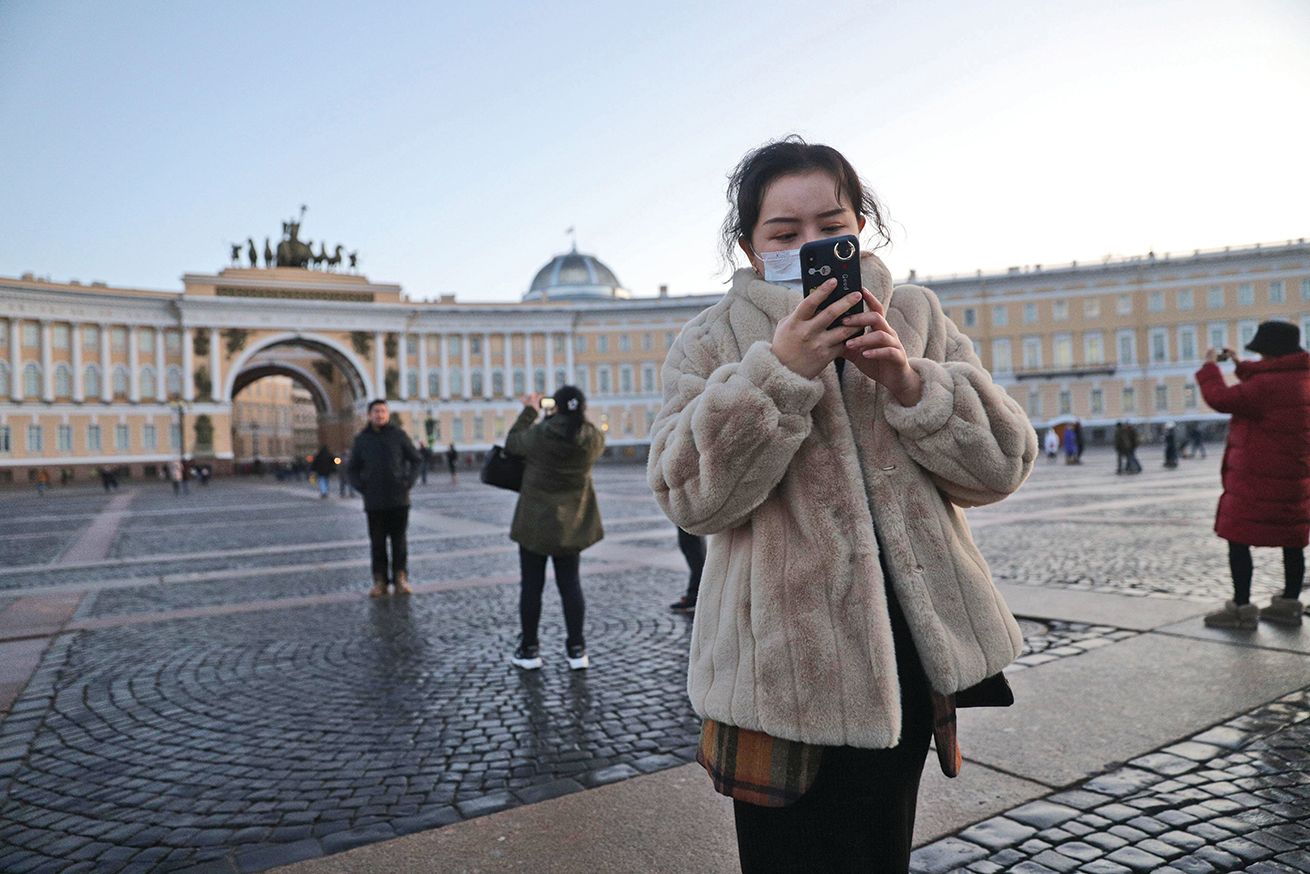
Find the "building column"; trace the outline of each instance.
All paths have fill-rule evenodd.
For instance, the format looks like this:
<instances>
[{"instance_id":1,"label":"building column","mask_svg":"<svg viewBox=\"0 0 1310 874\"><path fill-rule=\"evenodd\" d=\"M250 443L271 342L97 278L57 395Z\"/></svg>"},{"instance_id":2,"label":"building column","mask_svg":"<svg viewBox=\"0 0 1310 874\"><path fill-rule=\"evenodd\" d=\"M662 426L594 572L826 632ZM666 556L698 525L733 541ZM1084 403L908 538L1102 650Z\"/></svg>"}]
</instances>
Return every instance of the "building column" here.
<instances>
[{"instance_id":1,"label":"building column","mask_svg":"<svg viewBox=\"0 0 1310 874\"><path fill-rule=\"evenodd\" d=\"M449 399L449 365L448 342L448 335L443 333L439 335L440 350L439 348L440 373L439 396L440 401Z\"/></svg>"},{"instance_id":2,"label":"building column","mask_svg":"<svg viewBox=\"0 0 1310 874\"><path fill-rule=\"evenodd\" d=\"M189 329L181 326L183 365L183 391L182 396L185 401L190 402L195 399L194 386L194 380L193 339Z\"/></svg>"},{"instance_id":3,"label":"building column","mask_svg":"<svg viewBox=\"0 0 1310 874\"><path fill-rule=\"evenodd\" d=\"M42 400L49 402L54 401L54 383L52 341L52 324L48 321L41 321L40 326L40 338L42 377Z\"/></svg>"},{"instance_id":4,"label":"building column","mask_svg":"<svg viewBox=\"0 0 1310 874\"><path fill-rule=\"evenodd\" d=\"M466 333L461 335L462 340L463 392L463 396L465 400L471 399L471 364L470 335Z\"/></svg>"},{"instance_id":5,"label":"building column","mask_svg":"<svg viewBox=\"0 0 1310 874\"><path fill-rule=\"evenodd\" d=\"M553 343L554 335L548 331L544 336L545 348L546 389L551 394L560 387L555 382L554 372Z\"/></svg>"},{"instance_id":6,"label":"building column","mask_svg":"<svg viewBox=\"0 0 1310 874\"><path fill-rule=\"evenodd\" d=\"M219 347L219 332L217 328L209 328L210 344L211 398L214 401L221 401L222 383L220 370L221 366L221 359Z\"/></svg>"},{"instance_id":7,"label":"building column","mask_svg":"<svg viewBox=\"0 0 1310 874\"><path fill-rule=\"evenodd\" d=\"M489 333L484 332L482 336L482 368L484 380L483 385L483 399L490 400L492 396L492 378L490 336Z\"/></svg>"},{"instance_id":8,"label":"building column","mask_svg":"<svg viewBox=\"0 0 1310 874\"><path fill-rule=\"evenodd\" d=\"M112 361L110 342L110 326L104 323L99 324L100 342L101 396L101 400L107 404L113 400Z\"/></svg>"},{"instance_id":9,"label":"building column","mask_svg":"<svg viewBox=\"0 0 1310 874\"><path fill-rule=\"evenodd\" d=\"M572 332L565 333L566 347L566 384L574 384L576 379L574 357L574 336Z\"/></svg>"},{"instance_id":10,"label":"building column","mask_svg":"<svg viewBox=\"0 0 1310 874\"><path fill-rule=\"evenodd\" d=\"M537 391L534 378L534 366L532 344L532 336L531 332L524 333L524 358L525 380L528 394ZM546 387L543 383L543 392Z\"/></svg>"},{"instance_id":11,"label":"building column","mask_svg":"<svg viewBox=\"0 0 1310 874\"><path fill-rule=\"evenodd\" d=\"M82 349L82 338L81 325L73 322L70 326L71 359L73 372L72 377L72 398L74 402L81 403L84 399L83 360Z\"/></svg>"},{"instance_id":12,"label":"building column","mask_svg":"<svg viewBox=\"0 0 1310 874\"><path fill-rule=\"evenodd\" d=\"M165 348L165 331L158 327L154 329L155 333L156 352L155 356L156 382L156 398L161 404L168 401L166 371L167 364Z\"/></svg>"},{"instance_id":13,"label":"building column","mask_svg":"<svg viewBox=\"0 0 1310 874\"><path fill-rule=\"evenodd\" d=\"M128 334L128 356L129 400L133 403L138 403L140 399L140 383L138 370L139 366L139 346L138 327L130 324L127 328Z\"/></svg>"},{"instance_id":14,"label":"building column","mask_svg":"<svg viewBox=\"0 0 1310 874\"><path fill-rule=\"evenodd\" d=\"M21 401L23 397L23 370L21 346L21 327L19 318L11 318L9 322L10 336L10 358L11 380L10 388L11 398L15 401Z\"/></svg>"},{"instance_id":15,"label":"building column","mask_svg":"<svg viewBox=\"0 0 1310 874\"><path fill-rule=\"evenodd\" d=\"M397 397L402 400L410 400L407 385L408 367L408 357L407 346L409 337L408 333L400 332L397 336Z\"/></svg>"},{"instance_id":16,"label":"building column","mask_svg":"<svg viewBox=\"0 0 1310 874\"><path fill-rule=\"evenodd\" d=\"M418 384L418 398L425 401L429 399L428 380L427 344L429 339L428 335L420 333L416 335L418 346L418 367L419 373Z\"/></svg>"},{"instance_id":17,"label":"building column","mask_svg":"<svg viewBox=\"0 0 1310 874\"><path fill-rule=\"evenodd\" d=\"M377 397L386 398L385 376L385 333L377 330L374 334L374 365L375 387Z\"/></svg>"},{"instance_id":18,"label":"building column","mask_svg":"<svg viewBox=\"0 0 1310 874\"><path fill-rule=\"evenodd\" d=\"M505 397L514 398L514 388L512 380L513 373L512 336L509 332L503 335L504 349L504 366L505 374L504 379Z\"/></svg>"}]
</instances>

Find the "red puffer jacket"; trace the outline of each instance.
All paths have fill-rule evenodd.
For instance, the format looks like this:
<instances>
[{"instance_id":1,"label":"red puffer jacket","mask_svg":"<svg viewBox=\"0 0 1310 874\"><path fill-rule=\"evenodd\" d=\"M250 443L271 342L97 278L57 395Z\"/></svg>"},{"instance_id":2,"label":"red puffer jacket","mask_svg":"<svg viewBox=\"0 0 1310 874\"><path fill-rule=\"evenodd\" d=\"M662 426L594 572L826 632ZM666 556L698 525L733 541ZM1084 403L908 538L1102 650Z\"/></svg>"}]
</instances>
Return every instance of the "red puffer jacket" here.
<instances>
[{"instance_id":1,"label":"red puffer jacket","mask_svg":"<svg viewBox=\"0 0 1310 874\"><path fill-rule=\"evenodd\" d=\"M1195 375L1204 398L1213 409L1232 415L1222 470L1223 493L1219 503L1214 531L1222 538L1250 546L1304 548L1310 540L1310 351L1238 363L1238 384L1227 385L1217 364L1207 363Z\"/></svg>"}]
</instances>

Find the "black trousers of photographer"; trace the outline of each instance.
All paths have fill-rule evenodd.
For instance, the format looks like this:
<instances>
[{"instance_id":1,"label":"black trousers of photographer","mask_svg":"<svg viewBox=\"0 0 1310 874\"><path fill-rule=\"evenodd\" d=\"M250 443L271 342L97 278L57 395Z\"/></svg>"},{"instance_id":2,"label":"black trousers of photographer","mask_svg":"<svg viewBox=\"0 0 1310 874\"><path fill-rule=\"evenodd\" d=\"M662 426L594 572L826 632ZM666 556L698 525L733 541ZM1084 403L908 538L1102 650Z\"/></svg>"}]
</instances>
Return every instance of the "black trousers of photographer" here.
<instances>
[{"instance_id":1,"label":"black trousers of photographer","mask_svg":"<svg viewBox=\"0 0 1310 874\"><path fill-rule=\"evenodd\" d=\"M374 578L380 577L394 583L396 573L403 571L407 573L407 529L409 506L380 510L371 510L366 512L371 550L371 567ZM390 574L388 570L388 539L390 543Z\"/></svg>"},{"instance_id":2,"label":"black trousers of photographer","mask_svg":"<svg viewBox=\"0 0 1310 874\"><path fill-rule=\"evenodd\" d=\"M580 553L549 556L539 554L520 546L521 587L520 596L520 613L523 645L538 644L538 628L541 614L547 559L553 562L557 587L562 601L567 633L566 646L585 646L583 627L585 618L585 604L580 581Z\"/></svg>"}]
</instances>

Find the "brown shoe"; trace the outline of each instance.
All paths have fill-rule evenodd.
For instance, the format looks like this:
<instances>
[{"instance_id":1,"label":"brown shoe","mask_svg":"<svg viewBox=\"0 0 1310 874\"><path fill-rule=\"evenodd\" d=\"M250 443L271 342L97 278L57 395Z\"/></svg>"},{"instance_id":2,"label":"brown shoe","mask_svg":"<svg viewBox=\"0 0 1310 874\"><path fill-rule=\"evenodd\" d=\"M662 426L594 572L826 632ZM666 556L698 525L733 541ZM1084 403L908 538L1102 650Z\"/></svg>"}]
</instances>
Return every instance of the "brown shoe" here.
<instances>
[{"instance_id":1,"label":"brown shoe","mask_svg":"<svg viewBox=\"0 0 1310 874\"><path fill-rule=\"evenodd\" d=\"M378 575L374 577L374 583L369 592L369 596L373 598L384 597L387 593L387 584L384 576Z\"/></svg>"},{"instance_id":2,"label":"brown shoe","mask_svg":"<svg viewBox=\"0 0 1310 874\"><path fill-rule=\"evenodd\" d=\"M1248 630L1254 630L1258 627L1259 609L1253 604L1238 605L1232 600L1228 600L1222 610L1204 616L1204 624L1209 627Z\"/></svg>"},{"instance_id":3,"label":"brown shoe","mask_svg":"<svg viewBox=\"0 0 1310 874\"><path fill-rule=\"evenodd\" d=\"M408 595L413 593L413 589L409 584L407 571L397 571L395 575L395 593L399 595Z\"/></svg>"},{"instance_id":4,"label":"brown shoe","mask_svg":"<svg viewBox=\"0 0 1310 874\"><path fill-rule=\"evenodd\" d=\"M1259 609L1259 619L1265 621L1280 625L1295 627L1302 624L1303 605L1300 600L1278 596L1274 596L1268 606Z\"/></svg>"}]
</instances>

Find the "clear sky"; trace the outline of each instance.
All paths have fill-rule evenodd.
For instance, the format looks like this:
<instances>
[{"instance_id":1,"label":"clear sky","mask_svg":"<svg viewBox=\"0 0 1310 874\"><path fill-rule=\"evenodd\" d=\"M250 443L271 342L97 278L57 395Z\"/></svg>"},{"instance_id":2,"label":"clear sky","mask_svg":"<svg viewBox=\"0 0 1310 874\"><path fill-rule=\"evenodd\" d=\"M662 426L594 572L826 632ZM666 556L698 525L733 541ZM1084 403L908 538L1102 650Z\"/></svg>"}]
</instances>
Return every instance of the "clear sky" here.
<instances>
[{"instance_id":1,"label":"clear sky","mask_svg":"<svg viewBox=\"0 0 1310 874\"><path fill-rule=\"evenodd\" d=\"M747 149L791 131L841 149L890 208L896 240L883 254L895 277L933 275L1310 237L1310 4L1304 0L955 2L514 2L371 4L325 0L301 3L0 2L0 275L35 274L177 291L182 273L214 271L227 263L229 242L278 237L282 221L309 205L301 236L359 250L362 271L375 280L399 282L416 299L454 292L462 300L517 300L540 265L569 246L568 227L637 294L717 292L725 277L716 251L726 174Z\"/></svg>"}]
</instances>

